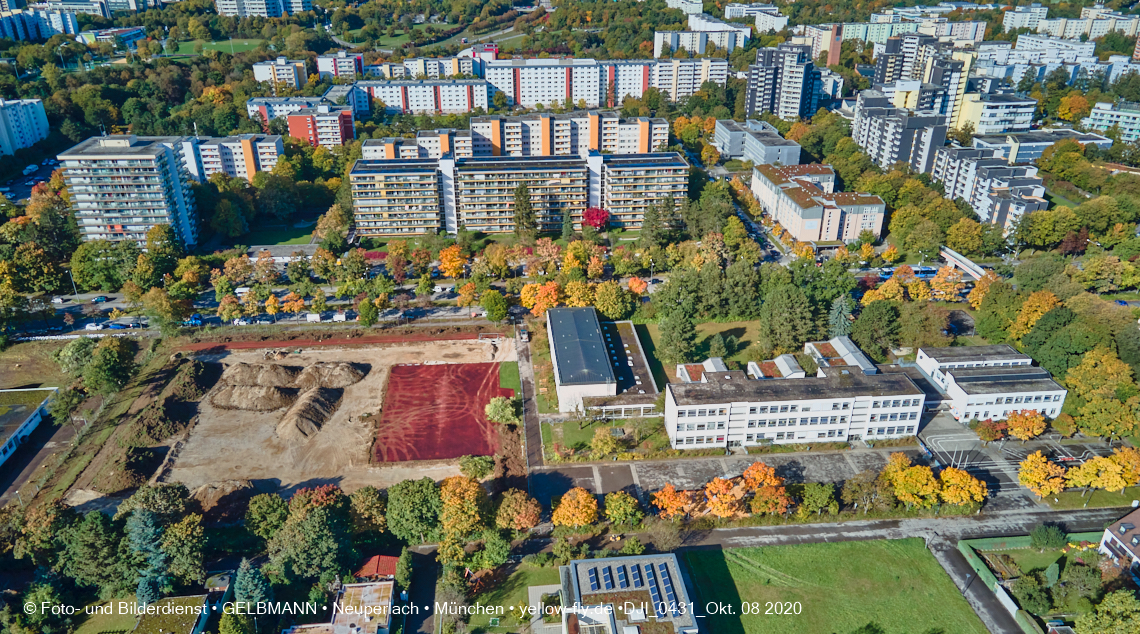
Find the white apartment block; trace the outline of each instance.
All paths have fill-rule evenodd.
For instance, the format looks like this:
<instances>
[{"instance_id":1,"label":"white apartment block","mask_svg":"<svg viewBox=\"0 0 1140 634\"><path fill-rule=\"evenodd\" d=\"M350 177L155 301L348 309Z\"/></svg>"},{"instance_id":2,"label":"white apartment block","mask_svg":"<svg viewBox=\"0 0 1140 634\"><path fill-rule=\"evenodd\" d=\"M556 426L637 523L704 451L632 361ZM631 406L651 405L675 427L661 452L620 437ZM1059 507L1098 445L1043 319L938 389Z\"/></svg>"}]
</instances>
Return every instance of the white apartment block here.
<instances>
[{"instance_id":1,"label":"white apartment block","mask_svg":"<svg viewBox=\"0 0 1140 634\"><path fill-rule=\"evenodd\" d=\"M1008 94L995 94L967 93L964 98L957 126L960 130L967 123L973 123L975 135L984 135L1029 132L1037 105L1036 99L1019 97Z\"/></svg>"},{"instance_id":2,"label":"white apartment block","mask_svg":"<svg viewBox=\"0 0 1140 634\"><path fill-rule=\"evenodd\" d=\"M472 132L468 130L438 129L418 131L415 139L390 137L379 139L368 139L362 142L362 159L367 160L407 159L437 159L450 153L456 158L470 158L475 157Z\"/></svg>"},{"instance_id":3,"label":"white apartment block","mask_svg":"<svg viewBox=\"0 0 1140 634\"><path fill-rule=\"evenodd\" d=\"M801 146L796 142L782 138L774 126L765 122L754 120L748 120L743 124L730 120L717 120L714 130L714 144L723 157L732 158L741 158L756 165L763 164L796 165L800 163Z\"/></svg>"},{"instance_id":4,"label":"white apartment block","mask_svg":"<svg viewBox=\"0 0 1140 634\"><path fill-rule=\"evenodd\" d=\"M1082 17L1075 19L1064 18L1042 19L1038 22L1037 33L1047 34L1058 38L1077 39L1086 35L1088 40L1098 39L1111 32L1118 32L1130 37L1135 37L1140 29L1140 16L1131 15L1127 16L1112 12L1105 11L1095 15L1088 13L1090 7L1084 7L1082 11Z\"/></svg>"},{"instance_id":5,"label":"white apartment block","mask_svg":"<svg viewBox=\"0 0 1140 634\"><path fill-rule=\"evenodd\" d=\"M667 94L674 101L691 96L696 93L704 82L712 82L722 86L726 84L729 70L727 60L706 58L705 59L677 60L662 59L653 65L650 76L650 85Z\"/></svg>"},{"instance_id":6,"label":"white apartment block","mask_svg":"<svg viewBox=\"0 0 1140 634\"><path fill-rule=\"evenodd\" d=\"M1127 570L1135 571L1140 564L1140 518L1140 510L1134 510L1106 528L1105 529L1100 542L1099 551Z\"/></svg>"},{"instance_id":7,"label":"white apartment block","mask_svg":"<svg viewBox=\"0 0 1140 634\"><path fill-rule=\"evenodd\" d=\"M257 17L270 18L286 16L312 10L311 0L215 0L217 12L221 15L237 17Z\"/></svg>"},{"instance_id":8,"label":"white apartment block","mask_svg":"<svg viewBox=\"0 0 1140 634\"><path fill-rule=\"evenodd\" d=\"M870 231L877 237L881 235L885 216L885 204L880 197L871 194L850 192L834 192L835 173L832 166L814 164L777 167L770 165L758 165L753 170L751 189L761 206L796 240L804 242L835 241L853 242L863 230Z\"/></svg>"},{"instance_id":9,"label":"white apartment block","mask_svg":"<svg viewBox=\"0 0 1140 634\"><path fill-rule=\"evenodd\" d=\"M479 79L452 79L424 80L407 79L403 80L369 80L356 82L353 86L351 104L357 116L367 115L380 101L387 113L466 113L478 108L488 109L491 103L491 86L487 81Z\"/></svg>"},{"instance_id":10,"label":"white apartment block","mask_svg":"<svg viewBox=\"0 0 1140 634\"><path fill-rule=\"evenodd\" d=\"M441 177L436 160L420 160L402 156L399 160L358 160L352 168L350 177L355 223L358 235L371 236L392 236L434 234L443 227L443 210L441 196ZM376 144L368 145L367 140L364 148L375 148Z\"/></svg>"},{"instance_id":11,"label":"white apartment block","mask_svg":"<svg viewBox=\"0 0 1140 634\"><path fill-rule=\"evenodd\" d=\"M109 19L113 10L105 0L47 0L28 5L28 9L35 10L55 11L67 13L97 15Z\"/></svg>"},{"instance_id":12,"label":"white apartment block","mask_svg":"<svg viewBox=\"0 0 1140 634\"><path fill-rule=\"evenodd\" d=\"M762 14L779 14L779 8L770 4L754 4L730 3L724 6L725 19L736 19L740 18L751 17Z\"/></svg>"},{"instance_id":13,"label":"white apartment block","mask_svg":"<svg viewBox=\"0 0 1140 634\"><path fill-rule=\"evenodd\" d=\"M564 213L569 212L574 223L579 226L586 207L609 208L614 226L639 227L646 205L672 195L676 200L687 194L689 165L676 153L601 155L593 151L589 156L485 157L462 158L449 154L437 159L419 158L404 150L410 140L389 143L384 139L364 145L370 156L382 155L386 158L356 161L350 173L354 199L364 201L356 205L358 234L379 236L419 233L440 228L453 234L462 222L469 230L503 234L514 230L514 191L520 183L528 183L540 230L553 231L561 227ZM419 169L434 170L435 202L417 202L414 215L408 215L399 206L378 210L376 198L387 198L384 182L399 189L409 162ZM362 205L372 210L361 212Z\"/></svg>"},{"instance_id":14,"label":"white apartment block","mask_svg":"<svg viewBox=\"0 0 1140 634\"><path fill-rule=\"evenodd\" d=\"M133 240L142 243L148 230L157 225L169 224L185 245L191 248L197 241L197 215L185 158L186 147L183 137L137 137L133 134L90 138L59 155L74 214L84 240L103 239L113 241Z\"/></svg>"},{"instance_id":15,"label":"white apartment block","mask_svg":"<svg viewBox=\"0 0 1140 634\"><path fill-rule=\"evenodd\" d=\"M64 34L78 35L79 30L76 13L56 10L38 9L29 9L17 11L6 11L0 12L0 36L19 41L43 40L50 39L53 35Z\"/></svg>"},{"instance_id":16,"label":"white apartment block","mask_svg":"<svg viewBox=\"0 0 1140 634\"><path fill-rule=\"evenodd\" d=\"M1140 139L1140 104L1124 102L1117 104L1106 102L1097 102L1092 109L1089 116L1080 122L1086 129L1104 132L1115 126L1119 129L1121 141L1132 142Z\"/></svg>"},{"instance_id":17,"label":"white apartment block","mask_svg":"<svg viewBox=\"0 0 1140 634\"><path fill-rule=\"evenodd\" d=\"M326 102L322 97L284 97L280 98L268 97L257 97L247 100L247 112L250 120L260 120L265 123L276 118L284 117L301 109L312 108Z\"/></svg>"},{"instance_id":18,"label":"white apartment block","mask_svg":"<svg viewBox=\"0 0 1140 634\"><path fill-rule=\"evenodd\" d=\"M705 31L709 32L726 31L736 31L743 37L745 44L752 34L752 27L748 25L738 24L725 22L714 17L708 14L701 13L688 16L687 25L689 31Z\"/></svg>"},{"instance_id":19,"label":"white apartment block","mask_svg":"<svg viewBox=\"0 0 1140 634\"><path fill-rule=\"evenodd\" d=\"M343 78L354 79L364 74L363 65L363 55L350 53L341 50L317 57L317 68L320 78Z\"/></svg>"},{"instance_id":20,"label":"white apartment block","mask_svg":"<svg viewBox=\"0 0 1140 634\"><path fill-rule=\"evenodd\" d=\"M950 384L946 372L953 369L974 368L1032 366L1032 359L1027 355L1019 352L1007 344L998 345L953 347L919 348L916 355L916 365L940 387L945 390Z\"/></svg>"},{"instance_id":21,"label":"white apartment block","mask_svg":"<svg viewBox=\"0 0 1140 634\"><path fill-rule=\"evenodd\" d=\"M700 0L666 0L666 5L670 8L674 8L679 10L688 15L703 13L703 2Z\"/></svg>"},{"instance_id":22,"label":"white apartment block","mask_svg":"<svg viewBox=\"0 0 1140 634\"><path fill-rule=\"evenodd\" d=\"M1064 59L1063 54L1070 51L1077 57L1090 57L1095 56L1095 42L1081 40L1077 38L1064 38L1039 34L1019 34L1014 48L1019 51L1054 51ZM1000 43L995 42L986 44L986 46L996 46Z\"/></svg>"},{"instance_id":23,"label":"white apartment block","mask_svg":"<svg viewBox=\"0 0 1140 634\"><path fill-rule=\"evenodd\" d=\"M768 111L786 121L813 116L817 109L822 90L822 74L815 66L809 54L811 49L805 45L794 45L785 43L773 48L765 48L757 51L756 63L749 67L746 106L748 117Z\"/></svg>"},{"instance_id":24,"label":"white apartment block","mask_svg":"<svg viewBox=\"0 0 1140 634\"><path fill-rule=\"evenodd\" d=\"M743 371L704 372L700 382L671 383L666 386L664 422L673 449L748 447L759 445L850 441L860 439L867 440L913 436L918 428L925 403L925 394L908 376L899 373L865 374L858 371L836 372L814 377L782 379L751 379Z\"/></svg>"},{"instance_id":25,"label":"white apartment block","mask_svg":"<svg viewBox=\"0 0 1140 634\"><path fill-rule=\"evenodd\" d=\"M937 150L931 173L932 179L943 184L946 198L951 200L962 199L968 202L983 221L1010 229L1015 220L1026 213L1047 208L1048 204L1044 197L1045 189L1035 167L1009 165L997 149L945 147Z\"/></svg>"},{"instance_id":26,"label":"white apartment block","mask_svg":"<svg viewBox=\"0 0 1140 634\"><path fill-rule=\"evenodd\" d=\"M190 175L198 181L207 181L212 174L223 173L233 178L242 178L250 182L258 171L272 171L280 157L284 155L283 137L277 135L243 134L221 138L207 138L195 139L199 160L187 165Z\"/></svg>"},{"instance_id":27,"label":"white apartment block","mask_svg":"<svg viewBox=\"0 0 1140 634\"><path fill-rule=\"evenodd\" d=\"M630 154L654 152L668 144L668 122L664 119L643 117L626 120L613 111L579 111L565 114L540 113L515 117L492 116L472 117L470 125L475 156L582 156L594 151L610 154Z\"/></svg>"},{"instance_id":28,"label":"white apartment block","mask_svg":"<svg viewBox=\"0 0 1140 634\"><path fill-rule=\"evenodd\" d=\"M1008 33L1015 29L1024 28L1036 30L1040 21L1046 18L1048 13L1048 8L1043 6L1039 3L1033 3L1029 6L1018 6L1005 12L1003 18L1003 30Z\"/></svg>"},{"instance_id":29,"label":"white apartment block","mask_svg":"<svg viewBox=\"0 0 1140 634\"><path fill-rule=\"evenodd\" d=\"M0 155L13 155L17 150L29 147L38 142L47 138L50 130L42 100L36 99L9 100L0 99Z\"/></svg>"},{"instance_id":30,"label":"white apartment block","mask_svg":"<svg viewBox=\"0 0 1140 634\"><path fill-rule=\"evenodd\" d=\"M743 46L745 42L737 31L656 31L654 37L654 57L658 58L669 55L682 48L690 54L704 54L710 50L710 45L714 47L714 52L726 55L738 47Z\"/></svg>"},{"instance_id":31,"label":"white apartment block","mask_svg":"<svg viewBox=\"0 0 1140 634\"><path fill-rule=\"evenodd\" d=\"M776 12L771 13L767 12L755 14L754 24L757 33L764 34L781 31L787 28L788 24L788 17Z\"/></svg>"},{"instance_id":32,"label":"white apartment block","mask_svg":"<svg viewBox=\"0 0 1140 634\"><path fill-rule=\"evenodd\" d=\"M255 79L260 82L266 82L284 85L296 89L302 87L307 82L306 65L304 60L289 60L283 56L272 60L256 63L252 65Z\"/></svg>"}]
</instances>

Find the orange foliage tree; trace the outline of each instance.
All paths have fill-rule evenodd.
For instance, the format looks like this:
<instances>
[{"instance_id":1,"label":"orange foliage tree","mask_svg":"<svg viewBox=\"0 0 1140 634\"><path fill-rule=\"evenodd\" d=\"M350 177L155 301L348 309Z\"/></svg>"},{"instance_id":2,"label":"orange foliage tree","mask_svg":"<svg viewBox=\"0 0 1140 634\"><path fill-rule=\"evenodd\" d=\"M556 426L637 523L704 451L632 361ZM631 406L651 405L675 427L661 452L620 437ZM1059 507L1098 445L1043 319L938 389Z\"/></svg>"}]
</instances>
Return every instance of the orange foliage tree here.
<instances>
[{"instance_id":1,"label":"orange foliage tree","mask_svg":"<svg viewBox=\"0 0 1140 634\"><path fill-rule=\"evenodd\" d=\"M967 296L967 301L974 310L979 310L982 303L992 284L1001 279L992 270L988 270L978 281L976 281L974 287Z\"/></svg>"},{"instance_id":2,"label":"orange foliage tree","mask_svg":"<svg viewBox=\"0 0 1140 634\"><path fill-rule=\"evenodd\" d=\"M791 499L786 490L784 478L777 476L773 468L761 462L756 462L747 468L743 475L745 486L754 492L751 504L752 512L759 514L764 513L778 515L786 512L791 503Z\"/></svg>"},{"instance_id":3,"label":"orange foliage tree","mask_svg":"<svg viewBox=\"0 0 1140 634\"><path fill-rule=\"evenodd\" d=\"M629 290L638 295L642 295L647 290L648 284L646 281L636 277L631 277L628 283Z\"/></svg>"},{"instance_id":4,"label":"orange foliage tree","mask_svg":"<svg viewBox=\"0 0 1140 634\"><path fill-rule=\"evenodd\" d=\"M552 514L552 522L556 525L561 526L580 527L592 524L597 521L598 504L596 498L582 487L575 487L563 496L558 506Z\"/></svg>"},{"instance_id":5,"label":"orange foliage tree","mask_svg":"<svg viewBox=\"0 0 1140 634\"><path fill-rule=\"evenodd\" d=\"M720 478L714 478L705 486L705 492L709 513L720 518L730 517L737 512L738 500L732 495L732 483L728 480Z\"/></svg>"},{"instance_id":6,"label":"orange foliage tree","mask_svg":"<svg viewBox=\"0 0 1140 634\"><path fill-rule=\"evenodd\" d=\"M938 502L941 485L934 476L930 467L926 466L912 466L897 472L892 479L895 489L896 497L909 506L918 506L924 508L931 508Z\"/></svg>"},{"instance_id":7,"label":"orange foliage tree","mask_svg":"<svg viewBox=\"0 0 1140 634\"><path fill-rule=\"evenodd\" d=\"M988 490L984 482L961 469L949 467L940 474L942 500L946 503L961 506L966 506L972 503L980 503L985 499Z\"/></svg>"},{"instance_id":8,"label":"orange foliage tree","mask_svg":"<svg viewBox=\"0 0 1140 634\"><path fill-rule=\"evenodd\" d=\"M1035 438L1045 431L1046 426L1043 414L1036 410L1024 409L1023 410L1012 412L1008 415L1006 421L1010 435L1023 441Z\"/></svg>"},{"instance_id":9,"label":"orange foliage tree","mask_svg":"<svg viewBox=\"0 0 1140 634\"><path fill-rule=\"evenodd\" d=\"M441 272L446 276L452 278L459 278L464 274L467 259L461 252L459 245L452 245L452 246L442 249L439 254Z\"/></svg>"},{"instance_id":10,"label":"orange foliage tree","mask_svg":"<svg viewBox=\"0 0 1140 634\"><path fill-rule=\"evenodd\" d=\"M691 502L690 495L684 491L678 491L673 484L670 483L652 495L651 502L658 509L661 516L671 520L684 514L684 510Z\"/></svg>"}]
</instances>

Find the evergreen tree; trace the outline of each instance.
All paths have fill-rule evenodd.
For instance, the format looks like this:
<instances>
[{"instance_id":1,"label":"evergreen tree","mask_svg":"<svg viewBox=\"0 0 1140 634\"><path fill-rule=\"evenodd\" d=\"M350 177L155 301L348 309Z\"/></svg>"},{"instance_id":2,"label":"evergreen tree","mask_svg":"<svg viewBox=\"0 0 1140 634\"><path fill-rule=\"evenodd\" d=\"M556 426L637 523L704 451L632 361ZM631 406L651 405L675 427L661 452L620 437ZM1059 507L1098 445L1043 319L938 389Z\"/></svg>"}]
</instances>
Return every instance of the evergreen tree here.
<instances>
[{"instance_id":1,"label":"evergreen tree","mask_svg":"<svg viewBox=\"0 0 1140 634\"><path fill-rule=\"evenodd\" d=\"M139 579L136 596L140 605L154 603L170 585L170 575L167 555L161 549L163 529L159 524L156 515L148 509L138 509L132 513L126 524L128 542L139 563Z\"/></svg>"},{"instance_id":2,"label":"evergreen tree","mask_svg":"<svg viewBox=\"0 0 1140 634\"><path fill-rule=\"evenodd\" d=\"M725 357L729 355L724 337L720 333L716 333L710 340L709 349L709 357Z\"/></svg>"},{"instance_id":3,"label":"evergreen tree","mask_svg":"<svg viewBox=\"0 0 1140 634\"><path fill-rule=\"evenodd\" d=\"M243 558L241 562L236 576L234 588L235 594L235 601L251 605L262 603L269 603L273 601L273 589L258 567L253 566L248 559Z\"/></svg>"},{"instance_id":4,"label":"evergreen tree","mask_svg":"<svg viewBox=\"0 0 1140 634\"><path fill-rule=\"evenodd\" d=\"M810 304L804 293L799 287L790 285L777 288L766 298L760 312L760 340L765 349L773 350L776 354L785 353L793 353L801 350L811 333L813 326L813 317Z\"/></svg>"},{"instance_id":5,"label":"evergreen tree","mask_svg":"<svg viewBox=\"0 0 1140 634\"><path fill-rule=\"evenodd\" d=\"M728 310L730 315L746 319L751 319L755 317L759 308L759 295L760 275L752 265L743 260L738 260L726 269L724 289L728 302Z\"/></svg>"},{"instance_id":6,"label":"evergreen tree","mask_svg":"<svg viewBox=\"0 0 1140 634\"><path fill-rule=\"evenodd\" d=\"M561 239L569 241L573 240L574 233L572 216L569 207L563 212L562 225L562 230Z\"/></svg>"},{"instance_id":7,"label":"evergreen tree","mask_svg":"<svg viewBox=\"0 0 1140 634\"><path fill-rule=\"evenodd\" d=\"M660 207L655 203L652 203L647 206L643 216L640 240L643 247L664 247L667 241L666 230Z\"/></svg>"},{"instance_id":8,"label":"evergreen tree","mask_svg":"<svg viewBox=\"0 0 1140 634\"><path fill-rule=\"evenodd\" d=\"M675 310L659 321L661 340L661 345L659 349L659 355L665 363L672 364L685 363L692 360L695 350L695 343L697 335L694 323L685 311Z\"/></svg>"},{"instance_id":9,"label":"evergreen tree","mask_svg":"<svg viewBox=\"0 0 1140 634\"><path fill-rule=\"evenodd\" d=\"M850 317L852 312L851 303L851 298L847 295L842 295L833 299L829 314L829 337L833 338L850 335L852 328L852 324Z\"/></svg>"},{"instance_id":10,"label":"evergreen tree","mask_svg":"<svg viewBox=\"0 0 1140 634\"><path fill-rule=\"evenodd\" d=\"M378 310L376 306L370 298L365 298L360 303L358 307L358 320L359 324L365 327L370 327L376 323L378 318Z\"/></svg>"},{"instance_id":11,"label":"evergreen tree","mask_svg":"<svg viewBox=\"0 0 1140 634\"><path fill-rule=\"evenodd\" d=\"M533 240L537 231L537 223L534 209L531 200L528 185L524 182L518 185L514 192L514 214L515 234L525 240Z\"/></svg>"}]
</instances>

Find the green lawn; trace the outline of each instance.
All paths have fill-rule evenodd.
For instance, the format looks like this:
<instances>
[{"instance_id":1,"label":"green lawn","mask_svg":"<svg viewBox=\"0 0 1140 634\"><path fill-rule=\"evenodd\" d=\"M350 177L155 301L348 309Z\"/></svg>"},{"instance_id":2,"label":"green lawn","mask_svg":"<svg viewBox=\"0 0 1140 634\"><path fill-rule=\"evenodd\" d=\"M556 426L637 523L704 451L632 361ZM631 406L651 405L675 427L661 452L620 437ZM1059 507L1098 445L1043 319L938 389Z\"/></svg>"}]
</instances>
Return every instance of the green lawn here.
<instances>
[{"instance_id":1,"label":"green lawn","mask_svg":"<svg viewBox=\"0 0 1140 634\"><path fill-rule=\"evenodd\" d=\"M1059 550L1049 550L1042 552L1032 548L1015 549L991 551L984 551L988 555L1007 555L1015 561L1022 572L1028 572L1036 570L1044 570L1054 563L1067 557Z\"/></svg>"},{"instance_id":2,"label":"green lawn","mask_svg":"<svg viewBox=\"0 0 1140 634\"><path fill-rule=\"evenodd\" d=\"M107 609L108 605L113 614L94 614L87 616L75 630L75 634L118 634L131 631L135 628L137 617L127 614L120 615L114 613L118 607L117 602L112 601L107 603L91 604L91 609L98 605L100 609Z\"/></svg>"},{"instance_id":3,"label":"green lawn","mask_svg":"<svg viewBox=\"0 0 1140 634\"><path fill-rule=\"evenodd\" d=\"M521 397L521 385L519 371L517 362L504 362L500 364L500 387L514 390L515 397Z\"/></svg>"},{"instance_id":4,"label":"green lawn","mask_svg":"<svg viewBox=\"0 0 1140 634\"><path fill-rule=\"evenodd\" d=\"M700 607L711 601L735 606L739 610L742 604L758 605L761 614L707 615L706 628L718 634L778 634L845 633L875 622L885 634L911 634L933 629L958 634L984 634L987 630L919 538L901 540L848 542L721 550L687 551L683 556L691 572L697 595L691 599ZM800 614L765 615L765 602L799 603Z\"/></svg>"},{"instance_id":5,"label":"green lawn","mask_svg":"<svg viewBox=\"0 0 1140 634\"><path fill-rule=\"evenodd\" d=\"M698 337L695 358L703 361L708 355L708 350L711 339L715 334L719 333L726 338L731 335L737 339L736 350L725 360L731 369L735 363L742 367L747 364L750 347L754 345L758 336L758 321L743 321L718 323L714 322L698 324L696 328ZM637 325L638 336L645 347L650 367L658 386L663 389L665 383L675 378L675 368L665 368L655 353L660 337L658 324Z\"/></svg>"},{"instance_id":6,"label":"green lawn","mask_svg":"<svg viewBox=\"0 0 1140 634\"><path fill-rule=\"evenodd\" d=\"M489 627L490 616L486 614L478 614L471 616L468 629L472 634L487 633L518 632L523 622L529 622L530 616L526 616L522 619L518 618L519 610L511 611L510 606L524 606L528 604L527 588L533 586L559 584L558 567L539 568L526 564L520 564L505 581L493 585L493 589L478 595L471 601L472 605L495 606L502 606L505 611L505 616L499 618L501 627Z\"/></svg>"},{"instance_id":7,"label":"green lawn","mask_svg":"<svg viewBox=\"0 0 1140 634\"><path fill-rule=\"evenodd\" d=\"M203 42L203 50L217 50L225 52L231 52L231 42L232 44L232 52L237 53L251 50L257 48L263 40L259 39L233 39L217 42ZM180 42L176 54L181 55L193 55L197 41L188 41L184 42Z\"/></svg>"},{"instance_id":8,"label":"green lawn","mask_svg":"<svg viewBox=\"0 0 1140 634\"><path fill-rule=\"evenodd\" d=\"M1126 507L1131 505L1133 500L1140 500L1140 487L1130 487L1121 492L1110 492L1102 490L1097 490L1082 497L1081 490L1066 491L1054 496L1048 496L1045 500L1053 509L1069 509L1084 508L1087 504L1087 508L1110 507Z\"/></svg>"},{"instance_id":9,"label":"green lawn","mask_svg":"<svg viewBox=\"0 0 1140 634\"><path fill-rule=\"evenodd\" d=\"M270 225L259 228L239 239L254 246L273 245L302 245L310 243L312 234L312 224L301 227L282 225Z\"/></svg>"},{"instance_id":10,"label":"green lawn","mask_svg":"<svg viewBox=\"0 0 1140 634\"><path fill-rule=\"evenodd\" d=\"M382 47L397 46L401 46L410 40L410 36L405 31L400 31L400 33L394 37L390 37L383 35L376 40L377 45ZM364 42L360 35L362 29L350 30L346 36L342 36L342 39L351 42Z\"/></svg>"},{"instance_id":11,"label":"green lawn","mask_svg":"<svg viewBox=\"0 0 1140 634\"><path fill-rule=\"evenodd\" d=\"M1045 198L1051 203L1051 206L1057 206L1076 207L1077 204L1062 196L1050 190L1046 190Z\"/></svg>"}]
</instances>

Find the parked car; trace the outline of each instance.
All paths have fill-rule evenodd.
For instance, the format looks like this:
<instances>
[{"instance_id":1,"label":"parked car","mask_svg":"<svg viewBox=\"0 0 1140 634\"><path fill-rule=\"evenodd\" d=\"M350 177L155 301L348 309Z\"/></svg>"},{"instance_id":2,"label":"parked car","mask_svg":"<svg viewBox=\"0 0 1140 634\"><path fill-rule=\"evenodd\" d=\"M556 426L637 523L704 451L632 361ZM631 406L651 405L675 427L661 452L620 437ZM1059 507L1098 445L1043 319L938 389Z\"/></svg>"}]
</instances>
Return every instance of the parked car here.
<instances>
[{"instance_id":1,"label":"parked car","mask_svg":"<svg viewBox=\"0 0 1140 634\"><path fill-rule=\"evenodd\" d=\"M317 323L322 321L320 313L307 313L307 322Z\"/></svg>"},{"instance_id":2,"label":"parked car","mask_svg":"<svg viewBox=\"0 0 1140 634\"><path fill-rule=\"evenodd\" d=\"M118 323L111 323L108 327L113 330L125 330L129 328L126 324Z\"/></svg>"},{"instance_id":3,"label":"parked car","mask_svg":"<svg viewBox=\"0 0 1140 634\"><path fill-rule=\"evenodd\" d=\"M235 318L232 323L236 326L245 326L250 324L250 321L244 318Z\"/></svg>"},{"instance_id":4,"label":"parked car","mask_svg":"<svg viewBox=\"0 0 1140 634\"><path fill-rule=\"evenodd\" d=\"M61 332L65 330L64 326L52 326L48 328L49 333L50 332Z\"/></svg>"},{"instance_id":5,"label":"parked car","mask_svg":"<svg viewBox=\"0 0 1140 634\"><path fill-rule=\"evenodd\" d=\"M100 323L89 323L85 325L85 330L94 331L104 330L104 325Z\"/></svg>"},{"instance_id":6,"label":"parked car","mask_svg":"<svg viewBox=\"0 0 1140 634\"><path fill-rule=\"evenodd\" d=\"M184 326L200 327L204 324L202 318L200 314L194 313L196 314L191 315L189 319L185 320L182 324Z\"/></svg>"},{"instance_id":7,"label":"parked car","mask_svg":"<svg viewBox=\"0 0 1140 634\"><path fill-rule=\"evenodd\" d=\"M66 302L66 299L62 297L57 297L52 298L52 303L55 304L62 304Z\"/></svg>"},{"instance_id":8,"label":"parked car","mask_svg":"<svg viewBox=\"0 0 1140 634\"><path fill-rule=\"evenodd\" d=\"M1121 306L1129 306L1128 302L1123 300L1115 300L1116 304L1117 304Z\"/></svg>"},{"instance_id":9,"label":"parked car","mask_svg":"<svg viewBox=\"0 0 1140 634\"><path fill-rule=\"evenodd\" d=\"M109 297L102 295L92 298L91 303L99 304L100 303L105 303L110 301Z\"/></svg>"}]
</instances>

